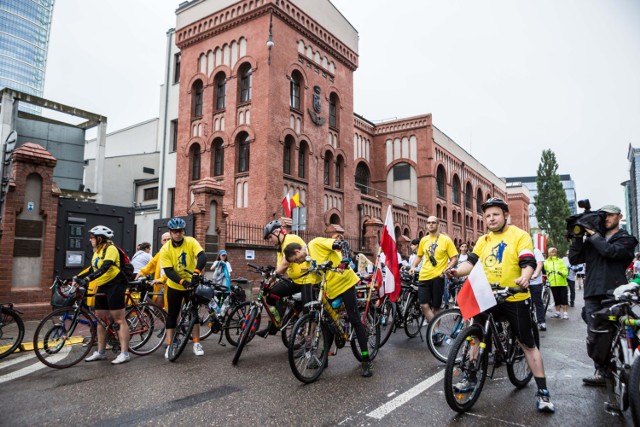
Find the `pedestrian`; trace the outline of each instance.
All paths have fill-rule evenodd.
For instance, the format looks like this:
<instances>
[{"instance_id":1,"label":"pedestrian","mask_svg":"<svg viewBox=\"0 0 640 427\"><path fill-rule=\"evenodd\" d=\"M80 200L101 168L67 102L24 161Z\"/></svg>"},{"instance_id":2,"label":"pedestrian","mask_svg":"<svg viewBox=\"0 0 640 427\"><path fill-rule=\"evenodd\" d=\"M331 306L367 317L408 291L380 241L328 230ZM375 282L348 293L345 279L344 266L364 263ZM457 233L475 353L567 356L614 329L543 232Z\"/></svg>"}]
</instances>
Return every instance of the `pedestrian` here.
<instances>
[{"instance_id":1,"label":"pedestrian","mask_svg":"<svg viewBox=\"0 0 640 427\"><path fill-rule=\"evenodd\" d=\"M620 222L623 216L619 207L612 205L607 205L598 210L605 215L603 226L604 236L598 231L585 228L584 235L574 236L569 252L569 259L572 265L586 263L586 272L584 280L584 317L589 325L592 321L592 314L605 307L601 302L607 298L606 292L628 282L624 272L634 256L634 249L638 242L636 238L628 234L625 230L620 228ZM584 384L594 386L606 386L606 367L594 363L596 372L592 376L583 378Z\"/></svg>"},{"instance_id":2,"label":"pedestrian","mask_svg":"<svg viewBox=\"0 0 640 427\"><path fill-rule=\"evenodd\" d=\"M548 255L547 259L544 263L544 267L554 300L555 308L555 313L550 317L557 318L568 319L568 286L566 278L568 274L568 269L563 260L557 257L557 249L552 247L548 249Z\"/></svg>"},{"instance_id":3,"label":"pedestrian","mask_svg":"<svg viewBox=\"0 0 640 427\"><path fill-rule=\"evenodd\" d=\"M568 273L567 280L569 292L569 307L575 307L575 301L576 291L575 286L577 267L571 264L568 257L570 251L566 251L566 256L562 259L568 269Z\"/></svg>"},{"instance_id":4,"label":"pedestrian","mask_svg":"<svg viewBox=\"0 0 640 427\"><path fill-rule=\"evenodd\" d=\"M409 262L410 268L413 264L413 262L416 258L420 258L417 255L417 250L420 243L420 238L416 238L411 241L410 246L411 250L411 254L409 258ZM421 269L422 265L422 259L420 259L420 261L416 267L415 272L419 273Z\"/></svg>"},{"instance_id":5,"label":"pedestrian","mask_svg":"<svg viewBox=\"0 0 640 427\"><path fill-rule=\"evenodd\" d=\"M229 290L231 289L230 280L230 274L232 271L231 265L228 261L228 255L226 250L220 250L216 259L212 265L210 269L213 273L213 282L219 285L224 284Z\"/></svg>"},{"instance_id":6,"label":"pedestrian","mask_svg":"<svg viewBox=\"0 0 640 427\"><path fill-rule=\"evenodd\" d=\"M134 268L134 273L136 274L150 262L152 258L151 253L151 244L148 242L143 242L138 245L138 250L132 257L130 261Z\"/></svg>"},{"instance_id":7,"label":"pedestrian","mask_svg":"<svg viewBox=\"0 0 640 427\"><path fill-rule=\"evenodd\" d=\"M143 277L153 275L152 285L154 286L154 291L153 302L160 307L167 307L166 294L164 287L166 283L167 279L161 267L160 258L160 251L158 251L147 265L138 271L136 276L136 280ZM169 232L164 232L161 237L161 249L171 238ZM160 297L164 295L161 299Z\"/></svg>"},{"instance_id":8,"label":"pedestrian","mask_svg":"<svg viewBox=\"0 0 640 427\"><path fill-rule=\"evenodd\" d=\"M529 287L532 301L536 311L536 317L537 325L540 331L546 331L546 321L545 316L546 316L543 298L542 299L543 287L543 274L542 272L545 260L542 252L538 248L534 248L534 256L536 263L536 267L530 280L530 285Z\"/></svg>"}]
</instances>

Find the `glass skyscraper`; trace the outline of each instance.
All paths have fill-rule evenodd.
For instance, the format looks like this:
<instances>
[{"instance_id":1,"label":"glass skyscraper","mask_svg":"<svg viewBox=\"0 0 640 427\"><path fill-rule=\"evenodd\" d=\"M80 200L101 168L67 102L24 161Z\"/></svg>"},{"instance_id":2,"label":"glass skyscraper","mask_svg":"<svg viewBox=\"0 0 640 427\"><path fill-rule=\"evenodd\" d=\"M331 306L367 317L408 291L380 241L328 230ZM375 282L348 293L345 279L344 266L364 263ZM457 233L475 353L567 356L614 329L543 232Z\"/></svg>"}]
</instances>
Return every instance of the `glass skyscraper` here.
<instances>
[{"instance_id":1,"label":"glass skyscraper","mask_svg":"<svg viewBox=\"0 0 640 427\"><path fill-rule=\"evenodd\" d=\"M42 96L43 91L50 30L54 0L0 0L0 88L8 87L31 95ZM29 112L39 114L38 109L22 103L20 109Z\"/></svg>"}]
</instances>

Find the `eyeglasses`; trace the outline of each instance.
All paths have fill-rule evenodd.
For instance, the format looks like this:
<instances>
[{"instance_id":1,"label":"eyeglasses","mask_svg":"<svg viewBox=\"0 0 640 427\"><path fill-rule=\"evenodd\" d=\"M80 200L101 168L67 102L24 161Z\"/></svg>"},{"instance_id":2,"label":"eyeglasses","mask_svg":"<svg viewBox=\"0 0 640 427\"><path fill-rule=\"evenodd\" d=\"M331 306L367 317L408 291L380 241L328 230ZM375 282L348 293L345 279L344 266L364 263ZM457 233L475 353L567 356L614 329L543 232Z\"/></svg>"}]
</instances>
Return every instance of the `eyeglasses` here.
<instances>
[{"instance_id":1,"label":"eyeglasses","mask_svg":"<svg viewBox=\"0 0 640 427\"><path fill-rule=\"evenodd\" d=\"M427 221L427 224L438 224L438 222L436 221Z\"/></svg>"}]
</instances>

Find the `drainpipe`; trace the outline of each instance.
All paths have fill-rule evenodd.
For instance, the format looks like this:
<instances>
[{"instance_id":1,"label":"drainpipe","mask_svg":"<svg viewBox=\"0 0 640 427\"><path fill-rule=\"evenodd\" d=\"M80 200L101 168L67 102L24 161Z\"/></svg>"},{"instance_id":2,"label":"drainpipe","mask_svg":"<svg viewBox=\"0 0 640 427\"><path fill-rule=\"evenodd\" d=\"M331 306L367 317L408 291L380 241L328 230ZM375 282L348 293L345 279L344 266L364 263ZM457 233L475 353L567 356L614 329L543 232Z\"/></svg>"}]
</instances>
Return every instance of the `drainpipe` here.
<instances>
[{"instance_id":1,"label":"drainpipe","mask_svg":"<svg viewBox=\"0 0 640 427\"><path fill-rule=\"evenodd\" d=\"M164 174L167 144L166 142L167 134L168 103L171 65L171 46L172 36L175 32L175 29L171 29L167 31L167 56L166 54L167 61L165 81L164 105L162 138L162 143L160 149L160 160L159 189L158 202L159 218L164 218L164 209L163 204L164 200L164 196L166 189L164 188L165 182Z\"/></svg>"}]
</instances>

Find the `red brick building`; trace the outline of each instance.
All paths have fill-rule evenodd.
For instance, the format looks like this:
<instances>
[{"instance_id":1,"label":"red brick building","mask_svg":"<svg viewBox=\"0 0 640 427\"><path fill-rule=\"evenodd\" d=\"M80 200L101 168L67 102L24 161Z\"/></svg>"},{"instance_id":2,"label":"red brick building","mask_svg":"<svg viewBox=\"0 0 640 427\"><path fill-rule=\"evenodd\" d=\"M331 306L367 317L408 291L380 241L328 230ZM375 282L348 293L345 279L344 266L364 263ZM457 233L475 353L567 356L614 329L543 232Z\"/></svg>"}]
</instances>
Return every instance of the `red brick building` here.
<instances>
[{"instance_id":1,"label":"red brick building","mask_svg":"<svg viewBox=\"0 0 640 427\"><path fill-rule=\"evenodd\" d=\"M490 196L507 197L506 184L433 125L431 114L375 124L353 112L353 74L358 67L358 33L328 0L257 0L233 1L193 0L177 9L176 43L181 51L175 214L195 214L197 238L218 234L221 243L236 241L221 224L236 222L262 224L283 215L282 196L298 192L307 212L307 228L321 233L329 224L340 224L348 236L357 237L370 251L374 248L388 206L392 204L397 237L401 243L426 233L426 218L433 214L442 219L442 228L457 242L474 242L484 229L478 206ZM515 217L513 223L529 228ZM526 201L513 197L517 204Z\"/></svg>"}]
</instances>

